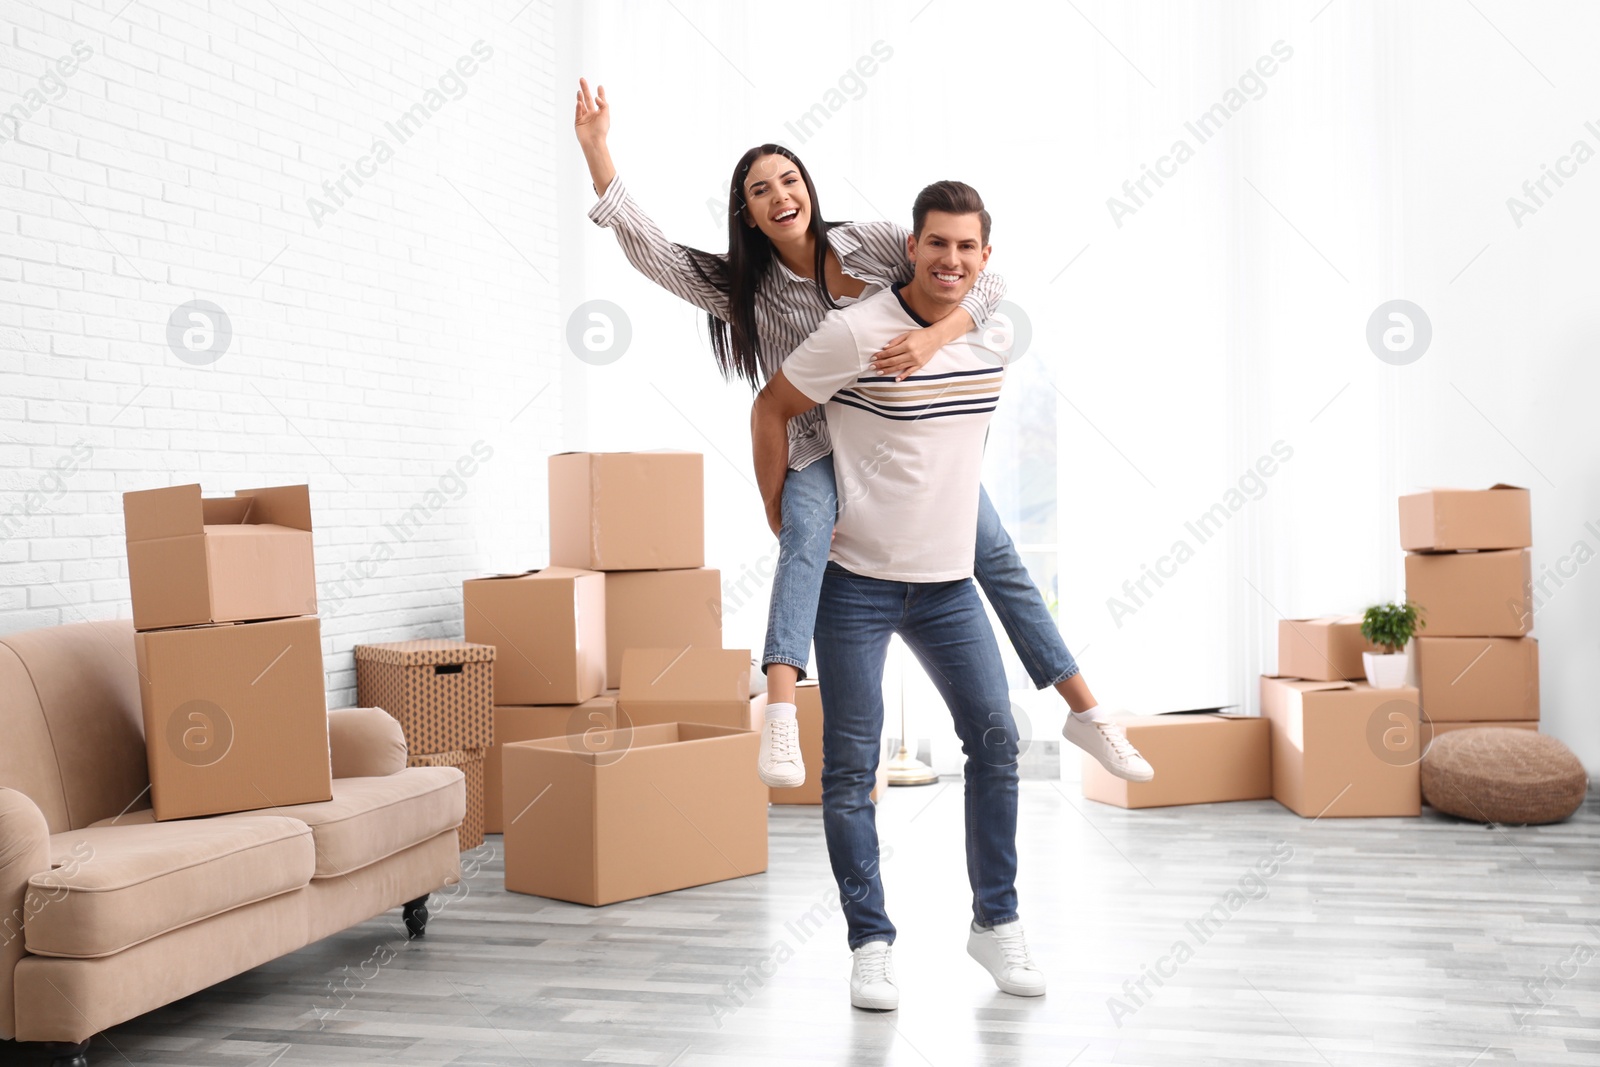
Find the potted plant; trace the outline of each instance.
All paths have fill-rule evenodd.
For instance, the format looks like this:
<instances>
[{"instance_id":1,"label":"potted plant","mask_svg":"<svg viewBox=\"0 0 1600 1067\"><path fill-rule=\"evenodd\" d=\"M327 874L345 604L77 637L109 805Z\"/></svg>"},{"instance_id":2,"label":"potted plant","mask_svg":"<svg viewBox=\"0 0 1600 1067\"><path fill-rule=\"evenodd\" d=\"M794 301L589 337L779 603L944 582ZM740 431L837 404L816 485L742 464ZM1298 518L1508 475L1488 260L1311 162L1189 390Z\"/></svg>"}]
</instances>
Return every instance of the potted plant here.
<instances>
[{"instance_id":1,"label":"potted plant","mask_svg":"<svg viewBox=\"0 0 1600 1067\"><path fill-rule=\"evenodd\" d=\"M1363 662L1367 681L1374 688L1399 688L1405 684L1408 657L1404 649L1417 631L1424 626L1421 608L1408 600L1404 602L1369 606L1364 613L1360 631L1366 640L1383 648L1383 653L1363 651Z\"/></svg>"}]
</instances>

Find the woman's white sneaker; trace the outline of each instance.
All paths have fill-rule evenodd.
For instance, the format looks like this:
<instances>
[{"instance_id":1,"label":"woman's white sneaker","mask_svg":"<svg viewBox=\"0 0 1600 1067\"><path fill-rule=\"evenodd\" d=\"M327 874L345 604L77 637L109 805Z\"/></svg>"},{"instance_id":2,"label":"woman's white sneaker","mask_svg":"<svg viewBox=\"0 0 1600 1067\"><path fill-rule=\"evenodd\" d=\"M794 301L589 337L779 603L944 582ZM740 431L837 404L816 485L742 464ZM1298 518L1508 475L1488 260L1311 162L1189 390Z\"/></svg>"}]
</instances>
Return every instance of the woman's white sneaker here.
<instances>
[{"instance_id":1,"label":"woman's white sneaker","mask_svg":"<svg viewBox=\"0 0 1600 1067\"><path fill-rule=\"evenodd\" d=\"M1154 779L1154 769L1128 740L1123 726L1107 721L1081 721L1069 712L1062 731L1064 737L1097 760L1110 773L1127 781L1144 782Z\"/></svg>"},{"instance_id":2,"label":"woman's white sneaker","mask_svg":"<svg viewBox=\"0 0 1600 1067\"><path fill-rule=\"evenodd\" d=\"M851 1003L853 1007L870 1010L888 1011L898 1009L898 989L895 985L889 943L882 941L871 941L854 950L850 986Z\"/></svg>"},{"instance_id":3,"label":"woman's white sneaker","mask_svg":"<svg viewBox=\"0 0 1600 1067\"><path fill-rule=\"evenodd\" d=\"M797 721L793 716L768 718L762 724L758 757L758 775L763 783L774 788L795 788L805 782L805 771L799 742Z\"/></svg>"},{"instance_id":4,"label":"woman's white sneaker","mask_svg":"<svg viewBox=\"0 0 1600 1067\"><path fill-rule=\"evenodd\" d=\"M986 968L1001 991L1018 996L1031 997L1044 995L1046 989L1045 976L1030 958L1020 920L984 929L971 926L967 948L969 955Z\"/></svg>"}]
</instances>

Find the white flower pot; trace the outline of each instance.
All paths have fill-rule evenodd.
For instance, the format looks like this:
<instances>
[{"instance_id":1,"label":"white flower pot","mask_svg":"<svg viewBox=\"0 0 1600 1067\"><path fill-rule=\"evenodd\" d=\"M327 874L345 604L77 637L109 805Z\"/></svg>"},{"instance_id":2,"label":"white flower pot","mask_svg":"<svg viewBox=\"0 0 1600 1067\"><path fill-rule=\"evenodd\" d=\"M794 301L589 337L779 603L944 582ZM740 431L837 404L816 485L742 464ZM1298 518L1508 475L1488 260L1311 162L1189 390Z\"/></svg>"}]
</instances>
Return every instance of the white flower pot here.
<instances>
[{"instance_id":1,"label":"white flower pot","mask_svg":"<svg viewBox=\"0 0 1600 1067\"><path fill-rule=\"evenodd\" d=\"M1362 653L1365 673L1368 682L1373 688L1382 689L1400 688L1405 684L1408 656L1406 652L1386 654L1367 651Z\"/></svg>"}]
</instances>

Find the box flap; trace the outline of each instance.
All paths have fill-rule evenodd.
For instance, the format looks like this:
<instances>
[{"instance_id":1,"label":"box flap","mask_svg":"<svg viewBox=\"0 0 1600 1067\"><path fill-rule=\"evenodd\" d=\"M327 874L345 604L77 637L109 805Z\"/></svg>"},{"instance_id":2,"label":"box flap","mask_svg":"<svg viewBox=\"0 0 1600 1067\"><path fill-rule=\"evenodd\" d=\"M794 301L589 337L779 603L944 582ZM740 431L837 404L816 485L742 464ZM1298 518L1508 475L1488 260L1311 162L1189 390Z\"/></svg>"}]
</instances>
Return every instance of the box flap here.
<instances>
[{"instance_id":1,"label":"box flap","mask_svg":"<svg viewBox=\"0 0 1600 1067\"><path fill-rule=\"evenodd\" d=\"M1513 490L1527 492L1526 487L1517 486L1506 483L1496 483L1489 488L1492 490Z\"/></svg>"},{"instance_id":2,"label":"box flap","mask_svg":"<svg viewBox=\"0 0 1600 1067\"><path fill-rule=\"evenodd\" d=\"M251 501L246 498L234 497L202 498L201 505L205 526L232 526L245 524L251 507Z\"/></svg>"},{"instance_id":3,"label":"box flap","mask_svg":"<svg viewBox=\"0 0 1600 1067\"><path fill-rule=\"evenodd\" d=\"M624 651L619 701L630 703L653 701L696 701L749 700L749 676L751 664L749 651L688 646L684 648L628 649Z\"/></svg>"},{"instance_id":4,"label":"box flap","mask_svg":"<svg viewBox=\"0 0 1600 1067\"><path fill-rule=\"evenodd\" d=\"M242 522L279 525L306 531L312 531L312 520L308 484L293 485L240 490L235 496L246 500L251 506Z\"/></svg>"},{"instance_id":5,"label":"box flap","mask_svg":"<svg viewBox=\"0 0 1600 1067\"><path fill-rule=\"evenodd\" d=\"M126 540L130 542L199 534L203 532L204 518L199 483L123 493Z\"/></svg>"},{"instance_id":6,"label":"box flap","mask_svg":"<svg viewBox=\"0 0 1600 1067\"><path fill-rule=\"evenodd\" d=\"M1301 692L1328 691L1358 688L1358 684L1347 680L1320 681L1316 680L1306 680L1287 676L1275 675L1263 675L1263 679L1282 683Z\"/></svg>"}]
</instances>

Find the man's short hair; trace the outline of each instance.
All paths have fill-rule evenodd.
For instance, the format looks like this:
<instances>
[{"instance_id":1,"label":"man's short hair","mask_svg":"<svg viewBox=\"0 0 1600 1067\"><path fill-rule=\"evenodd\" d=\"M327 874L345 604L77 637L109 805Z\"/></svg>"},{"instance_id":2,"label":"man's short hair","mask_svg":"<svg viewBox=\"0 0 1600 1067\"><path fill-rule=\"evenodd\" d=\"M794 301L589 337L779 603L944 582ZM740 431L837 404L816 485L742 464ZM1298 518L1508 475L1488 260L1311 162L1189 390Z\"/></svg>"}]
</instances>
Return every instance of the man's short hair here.
<instances>
[{"instance_id":1,"label":"man's short hair","mask_svg":"<svg viewBox=\"0 0 1600 1067\"><path fill-rule=\"evenodd\" d=\"M987 246L989 242L991 219L978 192L971 186L959 181L947 180L929 184L918 194L913 207L913 234L920 240L927 214L931 211L938 211L956 215L976 214L980 217L982 243Z\"/></svg>"}]
</instances>

